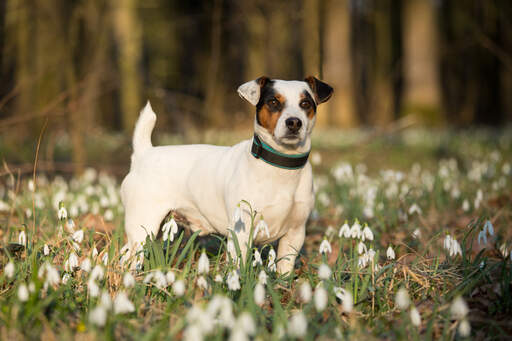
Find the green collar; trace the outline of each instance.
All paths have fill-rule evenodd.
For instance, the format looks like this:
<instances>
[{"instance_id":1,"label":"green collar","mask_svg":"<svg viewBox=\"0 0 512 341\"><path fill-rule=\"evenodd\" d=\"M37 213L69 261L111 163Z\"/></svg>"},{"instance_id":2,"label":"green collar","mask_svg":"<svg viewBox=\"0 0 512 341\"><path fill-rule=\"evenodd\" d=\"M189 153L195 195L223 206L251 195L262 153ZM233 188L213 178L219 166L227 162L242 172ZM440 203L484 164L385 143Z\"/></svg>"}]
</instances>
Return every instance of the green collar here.
<instances>
[{"instance_id":1,"label":"green collar","mask_svg":"<svg viewBox=\"0 0 512 341\"><path fill-rule=\"evenodd\" d=\"M253 140L252 148L251 149L251 153L255 158L260 159L269 164L276 167L284 169L294 170L299 169L304 167L307 162L308 158L310 152L305 153L301 154L285 154L278 151L273 148L261 140L258 135L255 134Z\"/></svg>"}]
</instances>

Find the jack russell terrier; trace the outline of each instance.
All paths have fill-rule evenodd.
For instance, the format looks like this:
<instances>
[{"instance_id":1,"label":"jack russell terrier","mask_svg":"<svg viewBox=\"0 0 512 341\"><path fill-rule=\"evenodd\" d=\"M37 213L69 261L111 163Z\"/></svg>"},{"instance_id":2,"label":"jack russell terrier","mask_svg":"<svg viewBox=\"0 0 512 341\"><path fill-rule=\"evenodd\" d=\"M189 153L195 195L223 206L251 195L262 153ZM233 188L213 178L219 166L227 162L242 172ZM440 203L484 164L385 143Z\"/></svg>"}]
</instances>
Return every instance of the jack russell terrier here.
<instances>
[{"instance_id":1,"label":"jack russell terrier","mask_svg":"<svg viewBox=\"0 0 512 341\"><path fill-rule=\"evenodd\" d=\"M302 81L271 80L264 76L241 85L238 89L239 95L257 108L254 123L255 136L231 147L204 145L152 146L151 135L157 118L149 103L141 112L134 131L130 171L123 181L121 188L121 195L125 210L125 228L128 239L127 247L132 255L141 249L147 235L156 236L165 217L172 211L182 217L191 231L200 231L200 235L215 233L230 237L230 230L235 230L242 256L245 261L251 226L250 212L242 206L239 221L233 223L232 218L241 199L247 201L257 213L255 225L262 216L268 226L269 234L259 233L254 241L257 245L279 240L277 256L277 269L280 274L292 273L296 257L304 242L306 222L314 206L313 174L308 158L311 147L311 133L315 123L317 106L330 98L334 90L329 85L313 77L309 77Z\"/></svg>"}]
</instances>

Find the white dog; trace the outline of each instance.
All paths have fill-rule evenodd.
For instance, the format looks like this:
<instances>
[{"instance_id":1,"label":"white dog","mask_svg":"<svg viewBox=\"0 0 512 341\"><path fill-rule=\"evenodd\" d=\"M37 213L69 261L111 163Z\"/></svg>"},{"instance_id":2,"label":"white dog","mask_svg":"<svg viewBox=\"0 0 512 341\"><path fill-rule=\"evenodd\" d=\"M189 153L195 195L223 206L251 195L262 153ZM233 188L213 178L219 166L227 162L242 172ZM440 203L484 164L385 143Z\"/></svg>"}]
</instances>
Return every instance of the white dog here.
<instances>
[{"instance_id":1,"label":"white dog","mask_svg":"<svg viewBox=\"0 0 512 341\"><path fill-rule=\"evenodd\" d=\"M250 216L247 207L242 205L240 220L233 223L232 217L240 200L246 200L259 214L257 220L262 216L269 228L269 236L260 232L254 240L256 244L268 243L279 239L277 269L280 274L292 272L296 256L303 244L305 237L305 225L314 205L312 168L307 159L311 146L310 135L315 123L317 105L328 100L334 91L331 87L311 76L302 81L271 80L265 76L239 86L238 94L256 107L255 136L230 147L207 145L152 146L151 135L157 118L149 103L142 111L135 127L130 171L123 181L121 188L122 201L125 207L125 228L131 253L140 250L148 234L157 236L164 217L171 211L181 216L192 231L201 231L201 235L216 233L230 237L230 229L234 230L238 239L243 259L245 259L250 232Z\"/></svg>"}]
</instances>

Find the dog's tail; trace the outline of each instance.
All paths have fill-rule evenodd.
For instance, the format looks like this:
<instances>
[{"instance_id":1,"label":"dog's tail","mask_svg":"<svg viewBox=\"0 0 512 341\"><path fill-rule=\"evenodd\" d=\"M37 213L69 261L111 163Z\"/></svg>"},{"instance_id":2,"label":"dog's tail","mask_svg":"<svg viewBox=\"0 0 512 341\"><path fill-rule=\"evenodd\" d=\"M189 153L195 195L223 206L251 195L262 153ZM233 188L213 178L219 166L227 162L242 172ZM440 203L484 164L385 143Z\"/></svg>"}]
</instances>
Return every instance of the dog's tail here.
<instances>
[{"instance_id":1,"label":"dog's tail","mask_svg":"<svg viewBox=\"0 0 512 341\"><path fill-rule=\"evenodd\" d=\"M152 109L149 100L146 105L142 110L136 123L133 136L133 157L142 154L146 150L152 147L151 138L152 131L154 127L156 120L156 115Z\"/></svg>"}]
</instances>

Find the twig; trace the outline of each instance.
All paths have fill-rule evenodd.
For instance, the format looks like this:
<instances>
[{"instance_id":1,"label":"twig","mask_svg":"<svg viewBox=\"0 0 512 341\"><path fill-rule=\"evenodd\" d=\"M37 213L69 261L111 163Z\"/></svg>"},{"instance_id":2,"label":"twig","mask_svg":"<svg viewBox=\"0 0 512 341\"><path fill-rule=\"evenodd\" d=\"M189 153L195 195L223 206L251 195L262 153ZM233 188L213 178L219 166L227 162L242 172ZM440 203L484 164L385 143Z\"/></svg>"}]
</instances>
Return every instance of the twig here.
<instances>
[{"instance_id":1,"label":"twig","mask_svg":"<svg viewBox=\"0 0 512 341\"><path fill-rule=\"evenodd\" d=\"M35 210L35 202L36 180L36 174L39 152L42 137L46 129L48 122L48 116L47 116L44 123L38 138L38 142L37 142L35 158L33 168L33 172L32 177L34 189L33 188L32 199L32 209L33 225L33 229L32 238L34 238L35 234L36 217ZM32 239L32 243L33 245L33 241Z\"/></svg>"}]
</instances>

